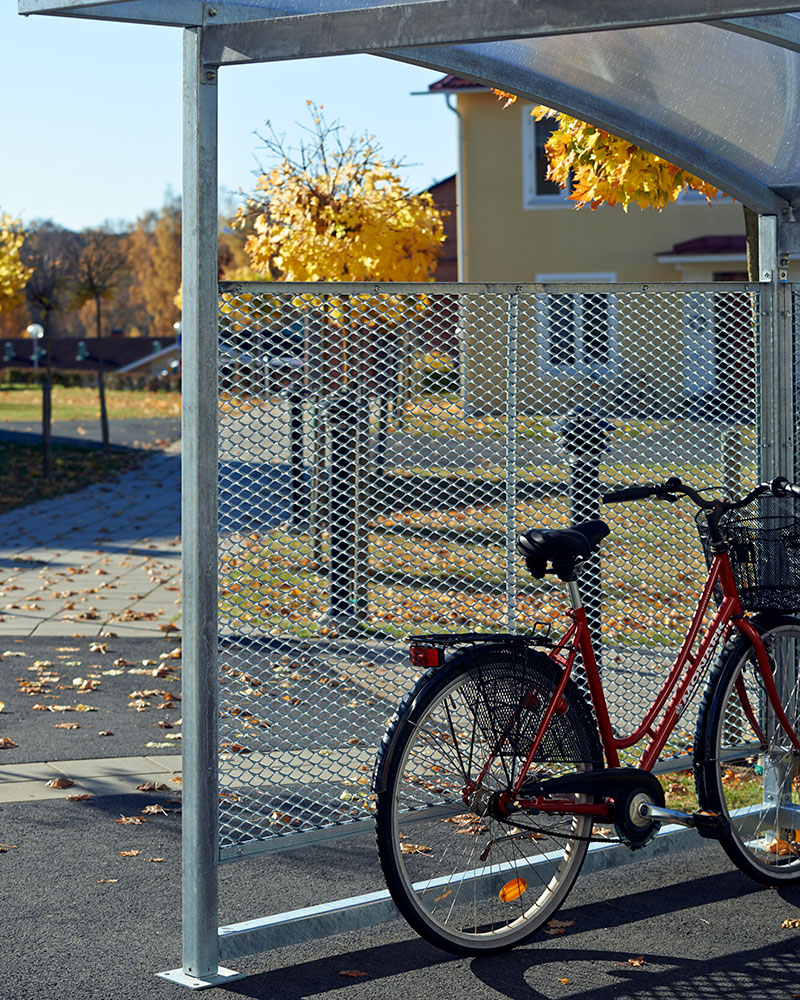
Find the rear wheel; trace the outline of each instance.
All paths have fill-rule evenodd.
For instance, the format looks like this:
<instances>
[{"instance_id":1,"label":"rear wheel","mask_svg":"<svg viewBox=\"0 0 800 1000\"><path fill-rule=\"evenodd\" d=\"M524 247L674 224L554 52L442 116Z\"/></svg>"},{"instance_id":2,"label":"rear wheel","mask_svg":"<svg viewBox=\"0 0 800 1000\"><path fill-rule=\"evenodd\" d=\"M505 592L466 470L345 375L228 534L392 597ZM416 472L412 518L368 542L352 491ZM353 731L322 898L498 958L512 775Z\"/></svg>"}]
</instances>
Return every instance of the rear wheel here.
<instances>
[{"instance_id":1,"label":"rear wheel","mask_svg":"<svg viewBox=\"0 0 800 1000\"><path fill-rule=\"evenodd\" d=\"M742 636L726 647L709 681L698 719L696 776L698 799L702 807L725 815L731 828L720 840L727 854L738 867L755 880L768 885L788 884L800 880L800 756L779 722L765 689L752 645ZM800 620L786 617L760 617L753 621L762 634L782 708L797 733L800 723Z\"/></svg>"},{"instance_id":2,"label":"rear wheel","mask_svg":"<svg viewBox=\"0 0 800 1000\"><path fill-rule=\"evenodd\" d=\"M576 879L585 856L592 827L592 818L520 813L505 816L499 798L513 786L561 672L543 653L491 647L467 653L433 676L392 723L376 775L378 848L387 883L395 903L413 928L438 947L460 954L488 954L508 949L529 937L556 912ZM597 731L580 691L571 681L529 774L532 779L603 764Z\"/></svg>"}]
</instances>

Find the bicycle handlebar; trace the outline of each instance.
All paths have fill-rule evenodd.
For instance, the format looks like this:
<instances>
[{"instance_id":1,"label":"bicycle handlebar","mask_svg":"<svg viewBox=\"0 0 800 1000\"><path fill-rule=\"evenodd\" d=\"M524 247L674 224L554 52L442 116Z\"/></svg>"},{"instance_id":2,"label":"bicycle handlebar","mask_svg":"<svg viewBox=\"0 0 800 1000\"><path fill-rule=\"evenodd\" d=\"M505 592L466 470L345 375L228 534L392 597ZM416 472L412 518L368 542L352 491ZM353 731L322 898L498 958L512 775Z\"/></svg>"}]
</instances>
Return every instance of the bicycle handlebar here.
<instances>
[{"instance_id":1,"label":"bicycle handlebar","mask_svg":"<svg viewBox=\"0 0 800 1000\"><path fill-rule=\"evenodd\" d=\"M759 484L743 498L739 500L707 500L700 495L698 491L684 484L675 476L660 484L645 484L623 487L605 493L602 498L603 503L626 502L653 497L675 502L680 494L687 496L701 509L733 510L746 506L759 497L770 493L776 497L800 496L800 485L791 483L784 477L776 477L772 482Z\"/></svg>"}]
</instances>

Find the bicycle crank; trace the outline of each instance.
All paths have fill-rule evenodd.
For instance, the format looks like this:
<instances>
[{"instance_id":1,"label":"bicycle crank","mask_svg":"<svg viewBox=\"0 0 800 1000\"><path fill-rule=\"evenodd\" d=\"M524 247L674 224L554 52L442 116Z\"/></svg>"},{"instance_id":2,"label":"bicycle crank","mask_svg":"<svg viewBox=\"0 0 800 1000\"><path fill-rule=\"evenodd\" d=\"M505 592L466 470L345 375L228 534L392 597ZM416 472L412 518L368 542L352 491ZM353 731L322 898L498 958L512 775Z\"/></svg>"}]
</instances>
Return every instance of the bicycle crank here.
<instances>
[{"instance_id":1,"label":"bicycle crank","mask_svg":"<svg viewBox=\"0 0 800 1000\"><path fill-rule=\"evenodd\" d=\"M654 837L662 822L649 810L663 808L665 801L663 789L659 781L651 772L633 767L607 768L565 774L536 783L536 793L546 796L568 793L579 793L613 800L613 822L620 840L633 850L643 847Z\"/></svg>"}]
</instances>

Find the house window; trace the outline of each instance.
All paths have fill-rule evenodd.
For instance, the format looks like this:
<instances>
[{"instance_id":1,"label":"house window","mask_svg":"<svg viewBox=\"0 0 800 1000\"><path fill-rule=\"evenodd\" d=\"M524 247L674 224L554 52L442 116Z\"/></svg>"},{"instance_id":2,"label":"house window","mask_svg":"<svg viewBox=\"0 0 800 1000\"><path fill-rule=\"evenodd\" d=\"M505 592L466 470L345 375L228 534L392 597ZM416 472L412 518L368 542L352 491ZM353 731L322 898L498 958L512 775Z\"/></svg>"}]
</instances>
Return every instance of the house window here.
<instances>
[{"instance_id":1,"label":"house window","mask_svg":"<svg viewBox=\"0 0 800 1000\"><path fill-rule=\"evenodd\" d=\"M537 340L541 366L546 373L571 377L604 377L614 374L617 368L617 339L616 296L606 291L590 291L580 292L543 292L537 296ZM581 276L581 280L614 281L614 275ZM537 281L563 281L565 276L537 275Z\"/></svg>"},{"instance_id":2,"label":"house window","mask_svg":"<svg viewBox=\"0 0 800 1000\"><path fill-rule=\"evenodd\" d=\"M522 108L523 187L523 202L526 209L535 208L568 206L569 187L563 189L555 182L546 178L548 163L544 144L557 126L557 122L552 119L544 119L538 122L529 114L533 106L530 105Z\"/></svg>"}]
</instances>

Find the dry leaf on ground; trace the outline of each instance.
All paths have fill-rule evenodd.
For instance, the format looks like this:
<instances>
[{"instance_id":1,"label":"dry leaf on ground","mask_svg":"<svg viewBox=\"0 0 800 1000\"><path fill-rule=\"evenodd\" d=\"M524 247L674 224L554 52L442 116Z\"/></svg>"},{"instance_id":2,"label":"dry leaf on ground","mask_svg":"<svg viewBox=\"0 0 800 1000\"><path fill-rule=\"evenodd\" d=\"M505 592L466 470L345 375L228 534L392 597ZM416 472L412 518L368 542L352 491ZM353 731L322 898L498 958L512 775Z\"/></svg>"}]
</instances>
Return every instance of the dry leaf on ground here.
<instances>
[{"instance_id":1,"label":"dry leaf on ground","mask_svg":"<svg viewBox=\"0 0 800 1000\"><path fill-rule=\"evenodd\" d=\"M629 965L636 967L644 966L645 962L644 956L639 956L635 958L630 958L627 960Z\"/></svg>"},{"instance_id":2,"label":"dry leaf on ground","mask_svg":"<svg viewBox=\"0 0 800 1000\"><path fill-rule=\"evenodd\" d=\"M566 928L574 925L575 921L571 920L562 921L554 918L548 921L544 931L546 934L553 935L565 934Z\"/></svg>"},{"instance_id":3,"label":"dry leaf on ground","mask_svg":"<svg viewBox=\"0 0 800 1000\"><path fill-rule=\"evenodd\" d=\"M357 970L341 970L338 974L343 977L356 978L363 977L367 975L365 972Z\"/></svg>"},{"instance_id":4,"label":"dry leaf on ground","mask_svg":"<svg viewBox=\"0 0 800 1000\"><path fill-rule=\"evenodd\" d=\"M46 786L56 789L62 789L72 787L75 783L70 779L62 776L58 776L49 780Z\"/></svg>"},{"instance_id":5,"label":"dry leaf on ground","mask_svg":"<svg viewBox=\"0 0 800 1000\"><path fill-rule=\"evenodd\" d=\"M0 844L0 853L4 853L10 850L18 849L18 845L4 844Z\"/></svg>"},{"instance_id":6,"label":"dry leaf on ground","mask_svg":"<svg viewBox=\"0 0 800 1000\"><path fill-rule=\"evenodd\" d=\"M800 918L787 918L782 922L781 927L786 929L791 928L800 928Z\"/></svg>"},{"instance_id":7,"label":"dry leaf on ground","mask_svg":"<svg viewBox=\"0 0 800 1000\"><path fill-rule=\"evenodd\" d=\"M572 980L568 978L561 978L560 977L559 982L564 985L571 984Z\"/></svg>"},{"instance_id":8,"label":"dry leaf on ground","mask_svg":"<svg viewBox=\"0 0 800 1000\"><path fill-rule=\"evenodd\" d=\"M136 789L143 792L164 792L170 790L168 785L152 781L148 781L136 786Z\"/></svg>"},{"instance_id":9,"label":"dry leaf on ground","mask_svg":"<svg viewBox=\"0 0 800 1000\"><path fill-rule=\"evenodd\" d=\"M149 857L148 860L150 862L159 863L164 861L165 859L162 857Z\"/></svg>"},{"instance_id":10,"label":"dry leaf on ground","mask_svg":"<svg viewBox=\"0 0 800 1000\"><path fill-rule=\"evenodd\" d=\"M88 793L81 794L75 794L66 796L65 799L68 801L88 801L92 796Z\"/></svg>"},{"instance_id":11,"label":"dry leaf on ground","mask_svg":"<svg viewBox=\"0 0 800 1000\"><path fill-rule=\"evenodd\" d=\"M106 884L117 883L119 880L115 878L111 878L107 879L103 879L97 880L97 884Z\"/></svg>"},{"instance_id":12,"label":"dry leaf on ground","mask_svg":"<svg viewBox=\"0 0 800 1000\"><path fill-rule=\"evenodd\" d=\"M8 737L0 737L0 749L8 749L15 748L19 745Z\"/></svg>"},{"instance_id":13,"label":"dry leaf on ground","mask_svg":"<svg viewBox=\"0 0 800 1000\"><path fill-rule=\"evenodd\" d=\"M156 804L152 804L145 807L141 812L145 815L150 815L159 814L168 815L167 811L162 805Z\"/></svg>"},{"instance_id":14,"label":"dry leaf on ground","mask_svg":"<svg viewBox=\"0 0 800 1000\"><path fill-rule=\"evenodd\" d=\"M120 818L115 821L118 824L122 824L139 825L148 822L147 818L143 816L127 816L121 815Z\"/></svg>"},{"instance_id":15,"label":"dry leaf on ground","mask_svg":"<svg viewBox=\"0 0 800 1000\"><path fill-rule=\"evenodd\" d=\"M80 728L79 724L71 722L64 722L62 723L56 724L52 727L54 728L66 730L76 730Z\"/></svg>"},{"instance_id":16,"label":"dry leaf on ground","mask_svg":"<svg viewBox=\"0 0 800 1000\"><path fill-rule=\"evenodd\" d=\"M429 855L432 849L428 846L410 843L401 843L401 853L404 855L409 855L418 854Z\"/></svg>"},{"instance_id":17,"label":"dry leaf on ground","mask_svg":"<svg viewBox=\"0 0 800 1000\"><path fill-rule=\"evenodd\" d=\"M140 855L143 852L139 849L132 849L128 850L119 851L120 856L125 857L131 857Z\"/></svg>"}]
</instances>

